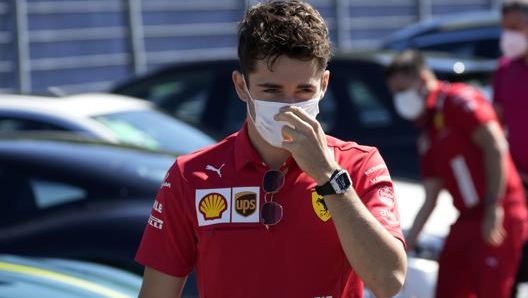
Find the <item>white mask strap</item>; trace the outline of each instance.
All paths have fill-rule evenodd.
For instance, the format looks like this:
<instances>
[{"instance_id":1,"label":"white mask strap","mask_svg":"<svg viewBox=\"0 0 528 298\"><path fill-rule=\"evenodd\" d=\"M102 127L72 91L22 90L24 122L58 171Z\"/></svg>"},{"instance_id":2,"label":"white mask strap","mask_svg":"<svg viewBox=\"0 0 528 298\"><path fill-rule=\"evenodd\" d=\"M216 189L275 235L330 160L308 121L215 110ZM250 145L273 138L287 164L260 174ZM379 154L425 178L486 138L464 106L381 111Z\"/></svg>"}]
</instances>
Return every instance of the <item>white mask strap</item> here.
<instances>
[{"instance_id":1,"label":"white mask strap","mask_svg":"<svg viewBox=\"0 0 528 298\"><path fill-rule=\"evenodd\" d=\"M253 103L254 107L255 105L255 101L252 97L248 88L248 86L246 82L244 74L242 74L244 89L246 92L249 98ZM249 108L249 104L250 103L246 102L246 106L247 112L251 121L255 124L256 122L252 115L250 110ZM256 109L255 112L256 114ZM255 110L255 107L254 108Z\"/></svg>"}]
</instances>

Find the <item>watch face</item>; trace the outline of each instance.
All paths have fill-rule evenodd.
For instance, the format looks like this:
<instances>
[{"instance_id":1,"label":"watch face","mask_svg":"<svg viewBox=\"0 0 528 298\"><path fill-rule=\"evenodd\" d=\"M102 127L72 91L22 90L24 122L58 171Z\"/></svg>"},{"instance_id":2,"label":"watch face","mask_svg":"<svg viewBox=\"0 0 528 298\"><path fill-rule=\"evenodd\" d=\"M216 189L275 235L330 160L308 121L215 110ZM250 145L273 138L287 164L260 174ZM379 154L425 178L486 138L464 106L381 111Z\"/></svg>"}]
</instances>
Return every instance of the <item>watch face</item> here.
<instances>
[{"instance_id":1,"label":"watch face","mask_svg":"<svg viewBox=\"0 0 528 298\"><path fill-rule=\"evenodd\" d=\"M337 182L340 188L341 189L343 190L348 188L350 185L351 184L350 181L345 173L343 173L338 177Z\"/></svg>"},{"instance_id":2,"label":"watch face","mask_svg":"<svg viewBox=\"0 0 528 298\"><path fill-rule=\"evenodd\" d=\"M331 183L335 191L335 193L343 193L347 191L351 185L352 184L348 174L344 169L343 171L339 172Z\"/></svg>"}]
</instances>

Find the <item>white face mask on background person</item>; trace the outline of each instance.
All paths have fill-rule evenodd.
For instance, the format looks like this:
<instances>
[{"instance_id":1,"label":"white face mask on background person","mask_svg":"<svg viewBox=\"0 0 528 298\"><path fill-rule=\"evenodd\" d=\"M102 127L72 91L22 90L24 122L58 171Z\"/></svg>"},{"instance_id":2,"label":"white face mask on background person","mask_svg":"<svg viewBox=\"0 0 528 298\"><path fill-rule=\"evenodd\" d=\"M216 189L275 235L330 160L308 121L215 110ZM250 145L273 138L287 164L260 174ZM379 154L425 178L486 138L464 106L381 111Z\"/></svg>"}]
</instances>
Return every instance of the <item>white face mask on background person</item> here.
<instances>
[{"instance_id":1,"label":"white face mask on background person","mask_svg":"<svg viewBox=\"0 0 528 298\"><path fill-rule=\"evenodd\" d=\"M528 37L521 32L509 30L504 30L501 35L500 40L500 47L503 55L509 58L517 58L523 56L528 50Z\"/></svg>"},{"instance_id":2,"label":"white face mask on background person","mask_svg":"<svg viewBox=\"0 0 528 298\"><path fill-rule=\"evenodd\" d=\"M274 120L274 116L279 113L280 109L285 106L297 106L306 112L310 117L315 118L319 112L319 103L320 97L316 97L308 100L292 103L288 103L271 101L257 100L252 97L246 85L245 87L246 91L254 105L255 111L255 120L251 115L248 104L248 112L251 120L254 124L258 132L264 140L274 147L280 147L283 141L282 128L285 125L291 125L287 122Z\"/></svg>"},{"instance_id":3,"label":"white face mask on background person","mask_svg":"<svg viewBox=\"0 0 528 298\"><path fill-rule=\"evenodd\" d=\"M417 89L413 88L408 88L410 89L395 93L394 98L394 103L396 112L403 118L410 121L416 120L425 110L425 101L419 93Z\"/></svg>"}]
</instances>

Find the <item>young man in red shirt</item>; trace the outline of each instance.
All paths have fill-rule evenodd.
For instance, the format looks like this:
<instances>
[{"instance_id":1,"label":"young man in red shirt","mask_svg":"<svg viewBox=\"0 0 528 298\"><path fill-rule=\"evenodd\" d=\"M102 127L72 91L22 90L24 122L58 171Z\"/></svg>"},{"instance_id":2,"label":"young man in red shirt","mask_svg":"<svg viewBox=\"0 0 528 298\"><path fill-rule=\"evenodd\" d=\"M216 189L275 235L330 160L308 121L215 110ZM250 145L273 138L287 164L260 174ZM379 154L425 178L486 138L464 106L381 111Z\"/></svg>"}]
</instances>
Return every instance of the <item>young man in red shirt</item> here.
<instances>
[{"instance_id":1,"label":"young man in red shirt","mask_svg":"<svg viewBox=\"0 0 528 298\"><path fill-rule=\"evenodd\" d=\"M418 235L434 208L441 189L446 188L453 197L453 204L461 214L452 226L439 258L439 269L436 292L436 298L464 298L474 297L505 298L509 297L520 255L524 226L527 216L524 193L520 179L511 159L506 141L493 109L479 90L466 84L442 82L437 79L418 51L408 50L395 56L392 62L387 68L388 85L394 94L394 104L397 111L403 118L414 122L419 129L418 150L420 155L421 173L425 190L425 201L417 215L407 238L408 250L412 250Z\"/></svg>"},{"instance_id":2,"label":"young man in red shirt","mask_svg":"<svg viewBox=\"0 0 528 298\"><path fill-rule=\"evenodd\" d=\"M508 0L503 3L501 22L502 33L500 43L503 55L499 60L493 83L493 102L498 115L507 131L507 136L513 160L522 178L526 193L528 194L528 134L526 130L528 123L526 115L528 111L528 0ZM526 241L523 248L523 254L516 280L512 293L512 298L516 297L518 283L528 281L528 241Z\"/></svg>"},{"instance_id":3,"label":"young man in red shirt","mask_svg":"<svg viewBox=\"0 0 528 298\"><path fill-rule=\"evenodd\" d=\"M234 86L240 98L247 106L247 119L240 131L212 146L178 158L169 171L156 199L136 259L146 266L140 298L179 297L187 275L195 268L200 297L258 297L363 297L363 281L378 298L391 297L400 290L406 274L406 257L392 182L382 157L375 148L342 141L326 135L316 119L318 104L327 89L330 75L326 68L331 52L327 26L317 11L307 3L296 1L273 1L253 6L239 25L239 57L241 70L233 72Z\"/></svg>"}]
</instances>

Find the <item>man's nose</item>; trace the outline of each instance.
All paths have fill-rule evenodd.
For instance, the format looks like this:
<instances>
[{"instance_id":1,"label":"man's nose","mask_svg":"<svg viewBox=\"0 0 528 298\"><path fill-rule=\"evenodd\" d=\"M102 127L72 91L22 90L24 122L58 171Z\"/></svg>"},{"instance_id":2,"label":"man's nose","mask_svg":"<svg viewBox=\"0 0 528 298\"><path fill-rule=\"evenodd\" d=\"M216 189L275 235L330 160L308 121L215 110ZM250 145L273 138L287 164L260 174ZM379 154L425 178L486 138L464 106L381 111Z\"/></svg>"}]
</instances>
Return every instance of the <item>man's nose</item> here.
<instances>
[{"instance_id":1,"label":"man's nose","mask_svg":"<svg viewBox=\"0 0 528 298\"><path fill-rule=\"evenodd\" d=\"M283 100L284 103L293 104L299 101L299 100L292 96L288 96L284 99Z\"/></svg>"}]
</instances>

